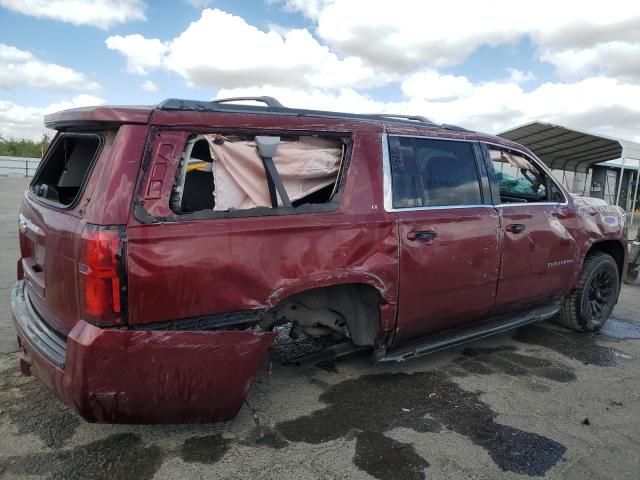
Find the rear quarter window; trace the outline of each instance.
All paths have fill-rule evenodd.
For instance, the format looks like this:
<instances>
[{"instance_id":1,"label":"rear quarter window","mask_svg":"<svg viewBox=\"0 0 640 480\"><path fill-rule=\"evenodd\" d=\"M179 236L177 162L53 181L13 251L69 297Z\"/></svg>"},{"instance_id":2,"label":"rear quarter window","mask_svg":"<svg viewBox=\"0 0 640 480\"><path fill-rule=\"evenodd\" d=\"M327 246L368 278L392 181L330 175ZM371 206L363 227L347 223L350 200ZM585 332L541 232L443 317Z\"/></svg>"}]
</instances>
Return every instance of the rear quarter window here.
<instances>
[{"instance_id":1,"label":"rear quarter window","mask_svg":"<svg viewBox=\"0 0 640 480\"><path fill-rule=\"evenodd\" d=\"M31 192L41 199L51 203L66 207L73 205L78 198L89 176L92 167L101 149L103 142L102 136L97 134L81 134L61 134L46 155L30 186Z\"/></svg>"},{"instance_id":2,"label":"rear quarter window","mask_svg":"<svg viewBox=\"0 0 640 480\"><path fill-rule=\"evenodd\" d=\"M188 140L179 165L170 200L170 206L173 212L179 214L189 214L197 212L233 212L254 210L260 208L277 209L329 204L336 193L346 147L341 139L303 135L269 136L205 134L194 134ZM257 138L270 139L277 145L272 159L263 158L257 145ZM271 190L280 181L282 190L271 196ZM272 179L265 161L273 161Z\"/></svg>"}]
</instances>

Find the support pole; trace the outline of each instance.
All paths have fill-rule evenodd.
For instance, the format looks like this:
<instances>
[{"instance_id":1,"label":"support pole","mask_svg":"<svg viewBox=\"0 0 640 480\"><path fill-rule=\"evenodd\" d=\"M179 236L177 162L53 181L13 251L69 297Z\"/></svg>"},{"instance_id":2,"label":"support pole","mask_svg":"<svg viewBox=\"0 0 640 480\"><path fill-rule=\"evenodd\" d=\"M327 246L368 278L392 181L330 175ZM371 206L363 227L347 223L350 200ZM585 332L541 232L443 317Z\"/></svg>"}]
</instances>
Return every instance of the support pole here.
<instances>
[{"instance_id":1,"label":"support pole","mask_svg":"<svg viewBox=\"0 0 640 480\"><path fill-rule=\"evenodd\" d=\"M640 183L640 164L639 167L637 171L636 172L636 180L635 191L634 191L632 203L631 218L630 226L634 225L633 224L635 210L636 200L638 192L638 186Z\"/></svg>"},{"instance_id":2,"label":"support pole","mask_svg":"<svg viewBox=\"0 0 640 480\"><path fill-rule=\"evenodd\" d=\"M616 199L615 203L618 207L619 205L619 200L621 191L621 187L623 179L624 174L624 170L626 158L623 155L622 160L622 164L620 173L620 177L618 182L618 186L616 194Z\"/></svg>"}]
</instances>

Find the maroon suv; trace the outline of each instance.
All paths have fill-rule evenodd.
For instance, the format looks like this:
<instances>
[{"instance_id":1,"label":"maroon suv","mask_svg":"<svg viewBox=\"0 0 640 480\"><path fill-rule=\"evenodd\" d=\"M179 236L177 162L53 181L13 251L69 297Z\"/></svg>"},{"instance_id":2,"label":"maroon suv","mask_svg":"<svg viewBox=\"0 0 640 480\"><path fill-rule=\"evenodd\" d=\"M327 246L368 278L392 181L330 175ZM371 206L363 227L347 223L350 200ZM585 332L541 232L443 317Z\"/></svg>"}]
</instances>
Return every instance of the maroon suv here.
<instances>
[{"instance_id":1,"label":"maroon suv","mask_svg":"<svg viewBox=\"0 0 640 480\"><path fill-rule=\"evenodd\" d=\"M226 101L204 102L168 100L155 107L101 107L70 110L46 116L46 126L59 130L25 195L19 219L21 255L12 303L25 374L35 373L58 398L91 422L208 422L234 418L266 353L277 335L318 340L336 355L358 349L369 349L376 361L398 361L552 317L577 331L593 331L603 326L616 302L626 254L626 220L620 208L569 193L532 152L511 141L447 125L435 125L423 117L348 114L284 108L271 97L259 97L265 107Z\"/></svg>"}]
</instances>

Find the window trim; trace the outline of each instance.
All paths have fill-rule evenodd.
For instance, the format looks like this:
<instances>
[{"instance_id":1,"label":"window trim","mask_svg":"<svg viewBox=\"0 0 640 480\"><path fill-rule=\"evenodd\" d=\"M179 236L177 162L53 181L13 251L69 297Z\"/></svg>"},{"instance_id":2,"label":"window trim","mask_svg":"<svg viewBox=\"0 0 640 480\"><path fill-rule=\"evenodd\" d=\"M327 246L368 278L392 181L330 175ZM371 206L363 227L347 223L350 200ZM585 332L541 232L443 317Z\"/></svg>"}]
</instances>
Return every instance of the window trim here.
<instances>
[{"instance_id":1,"label":"window trim","mask_svg":"<svg viewBox=\"0 0 640 480\"><path fill-rule=\"evenodd\" d=\"M83 197L86 188L95 165L102 152L105 143L104 134L96 132L62 132L57 135L52 143L47 149L46 153L41 160L35 173L27 189L27 194L29 198L37 203L51 207L61 211L69 211L74 209ZM98 138L98 145L85 174L82 180L82 183L75 198L71 203L67 205L40 197L34 193L33 187L41 175L46 163L49 159L62 140L69 137L76 138Z\"/></svg>"},{"instance_id":2,"label":"window trim","mask_svg":"<svg viewBox=\"0 0 640 480\"><path fill-rule=\"evenodd\" d=\"M479 143L477 140L450 138L434 136L399 134L391 134L384 132L381 139L382 153L383 179L383 196L384 210L387 212L404 212L434 210L457 209L488 207L493 208L493 203L490 191L486 191L486 187L483 181L483 173L487 175L490 186L491 178L485 168L481 169L479 162L483 160L478 158L477 151L473 146ZM390 163L390 153L389 136L402 137L416 139L422 139L461 142L467 143L471 145L478 178L478 184L482 203L465 205L440 205L436 206L402 207L393 207L392 179Z\"/></svg>"},{"instance_id":3,"label":"window trim","mask_svg":"<svg viewBox=\"0 0 640 480\"><path fill-rule=\"evenodd\" d=\"M485 140L479 142L484 150L487 163L491 164L490 173L490 184L493 191L497 192L497 198L500 202L495 204L496 207L533 206L537 205L544 206L568 206L570 195L559 183L553 176L551 172L541 160L519 148L507 146ZM521 154L538 168L546 174L547 180L553 182L564 196L564 202L523 202L501 203L499 189L497 185L497 180L495 174L495 169L489 153L489 145L505 150L510 150Z\"/></svg>"}]
</instances>

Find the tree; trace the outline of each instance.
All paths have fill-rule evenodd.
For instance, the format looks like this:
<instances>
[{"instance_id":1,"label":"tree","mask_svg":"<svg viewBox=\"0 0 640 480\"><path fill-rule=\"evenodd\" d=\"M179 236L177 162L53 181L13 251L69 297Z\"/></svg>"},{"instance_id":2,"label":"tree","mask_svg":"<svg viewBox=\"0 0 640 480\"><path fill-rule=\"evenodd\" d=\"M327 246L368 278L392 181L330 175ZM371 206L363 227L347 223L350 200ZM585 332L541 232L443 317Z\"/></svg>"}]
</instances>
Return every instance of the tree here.
<instances>
[{"instance_id":1,"label":"tree","mask_svg":"<svg viewBox=\"0 0 640 480\"><path fill-rule=\"evenodd\" d=\"M41 158L49 144L51 139L47 133L43 133L42 138L38 141L24 138L6 137L0 136L0 156L9 156L22 157Z\"/></svg>"}]
</instances>

